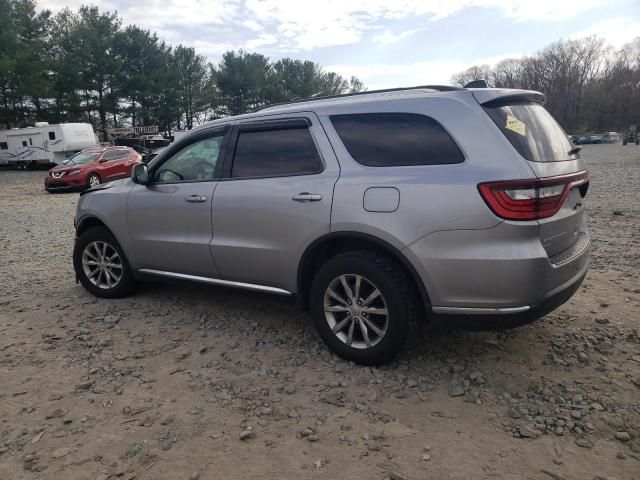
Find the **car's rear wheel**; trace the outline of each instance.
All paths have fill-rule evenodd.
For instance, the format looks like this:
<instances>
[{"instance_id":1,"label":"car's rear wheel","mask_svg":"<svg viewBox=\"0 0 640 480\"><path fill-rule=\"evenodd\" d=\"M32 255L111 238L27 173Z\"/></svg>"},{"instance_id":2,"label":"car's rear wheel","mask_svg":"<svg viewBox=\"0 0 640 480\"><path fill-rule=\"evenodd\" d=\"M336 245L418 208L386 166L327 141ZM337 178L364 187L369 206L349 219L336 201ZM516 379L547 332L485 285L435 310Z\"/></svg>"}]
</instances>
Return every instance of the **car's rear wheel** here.
<instances>
[{"instance_id":1,"label":"car's rear wheel","mask_svg":"<svg viewBox=\"0 0 640 480\"><path fill-rule=\"evenodd\" d=\"M129 264L118 242L108 229L104 227L95 227L86 231L77 239L74 249L73 258L74 268L78 279L85 289L97 296L107 298L119 298L129 295L134 289L134 281Z\"/></svg>"},{"instance_id":2,"label":"car's rear wheel","mask_svg":"<svg viewBox=\"0 0 640 480\"><path fill-rule=\"evenodd\" d=\"M88 180L88 188L93 188L101 184L101 179L99 175L95 173L93 173L89 175Z\"/></svg>"},{"instance_id":3,"label":"car's rear wheel","mask_svg":"<svg viewBox=\"0 0 640 480\"><path fill-rule=\"evenodd\" d=\"M415 296L413 286L402 268L389 257L366 251L352 251L335 256L320 267L313 281L310 294L310 306L316 328L321 337L332 351L344 359L367 365L379 365L389 361L399 353L415 323Z\"/></svg>"}]
</instances>

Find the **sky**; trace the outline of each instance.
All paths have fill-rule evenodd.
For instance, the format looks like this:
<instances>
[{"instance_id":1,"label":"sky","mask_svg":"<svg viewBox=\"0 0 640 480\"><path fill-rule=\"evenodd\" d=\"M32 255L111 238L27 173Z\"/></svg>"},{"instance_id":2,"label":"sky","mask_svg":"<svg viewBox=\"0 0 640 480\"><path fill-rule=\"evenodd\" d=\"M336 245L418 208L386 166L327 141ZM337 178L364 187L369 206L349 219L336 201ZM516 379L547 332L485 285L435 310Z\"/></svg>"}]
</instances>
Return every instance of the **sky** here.
<instances>
[{"instance_id":1,"label":"sky","mask_svg":"<svg viewBox=\"0 0 640 480\"><path fill-rule=\"evenodd\" d=\"M598 35L617 48L640 34L640 0L302 0L112 0L102 1L82 0L38 0L38 7L58 11L66 7L76 9L82 4L96 4L103 10L117 11L125 23L150 29L168 43L189 45L216 64L224 52L231 49L262 53L272 59L288 57L314 61L346 77L357 75L369 89L432 84L449 84L452 75L473 65L498 63L502 59L534 53L555 40Z\"/></svg>"}]
</instances>

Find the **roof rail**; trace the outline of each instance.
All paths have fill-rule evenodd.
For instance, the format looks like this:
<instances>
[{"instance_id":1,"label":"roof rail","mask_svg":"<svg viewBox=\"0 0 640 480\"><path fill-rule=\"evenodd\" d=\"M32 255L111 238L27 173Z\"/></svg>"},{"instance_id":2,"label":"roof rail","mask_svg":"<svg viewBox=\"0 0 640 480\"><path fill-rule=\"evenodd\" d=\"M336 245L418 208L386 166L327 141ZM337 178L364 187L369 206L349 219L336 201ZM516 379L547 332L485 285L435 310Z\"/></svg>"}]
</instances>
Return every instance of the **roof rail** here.
<instances>
[{"instance_id":1,"label":"roof rail","mask_svg":"<svg viewBox=\"0 0 640 480\"><path fill-rule=\"evenodd\" d=\"M260 111L264 109L273 107L306 102L338 98L349 97L371 94L421 89L431 89L439 91L454 91L463 90L463 88L459 87L444 85L423 85L419 86L390 88L386 89L370 90L352 93L324 96L306 98L271 104L263 106L254 111Z\"/></svg>"}]
</instances>

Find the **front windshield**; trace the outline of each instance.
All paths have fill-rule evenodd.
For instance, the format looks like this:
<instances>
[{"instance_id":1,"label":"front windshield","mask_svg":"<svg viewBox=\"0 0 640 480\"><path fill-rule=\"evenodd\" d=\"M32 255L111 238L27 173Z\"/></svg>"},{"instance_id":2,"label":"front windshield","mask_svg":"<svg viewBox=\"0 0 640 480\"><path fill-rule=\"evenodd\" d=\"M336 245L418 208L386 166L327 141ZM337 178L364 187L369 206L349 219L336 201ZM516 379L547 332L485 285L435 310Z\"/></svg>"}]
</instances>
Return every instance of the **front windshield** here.
<instances>
[{"instance_id":1,"label":"front windshield","mask_svg":"<svg viewBox=\"0 0 640 480\"><path fill-rule=\"evenodd\" d=\"M87 164L92 162L98 159L102 155L98 152L80 152L69 161L75 164Z\"/></svg>"}]
</instances>

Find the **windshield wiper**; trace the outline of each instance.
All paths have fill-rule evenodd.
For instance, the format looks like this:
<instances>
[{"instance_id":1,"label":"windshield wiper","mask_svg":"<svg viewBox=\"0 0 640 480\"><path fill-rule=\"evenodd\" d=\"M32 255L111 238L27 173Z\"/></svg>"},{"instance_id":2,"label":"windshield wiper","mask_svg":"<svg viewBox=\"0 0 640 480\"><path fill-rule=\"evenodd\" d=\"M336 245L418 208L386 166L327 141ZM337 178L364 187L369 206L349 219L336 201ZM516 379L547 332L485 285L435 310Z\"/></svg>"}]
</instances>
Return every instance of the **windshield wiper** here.
<instances>
[{"instance_id":1,"label":"windshield wiper","mask_svg":"<svg viewBox=\"0 0 640 480\"><path fill-rule=\"evenodd\" d=\"M583 147L577 146L568 151L568 155L574 155L581 151Z\"/></svg>"}]
</instances>

